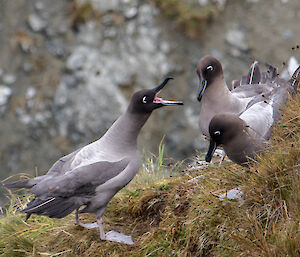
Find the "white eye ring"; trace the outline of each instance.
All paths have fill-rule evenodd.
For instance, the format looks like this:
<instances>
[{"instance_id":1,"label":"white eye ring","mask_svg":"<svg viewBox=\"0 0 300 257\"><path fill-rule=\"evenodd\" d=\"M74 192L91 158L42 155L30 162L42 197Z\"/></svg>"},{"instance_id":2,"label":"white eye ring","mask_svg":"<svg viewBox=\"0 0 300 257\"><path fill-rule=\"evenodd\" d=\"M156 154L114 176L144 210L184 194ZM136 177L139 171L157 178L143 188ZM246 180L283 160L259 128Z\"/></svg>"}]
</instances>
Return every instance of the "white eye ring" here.
<instances>
[{"instance_id":1,"label":"white eye ring","mask_svg":"<svg viewBox=\"0 0 300 257\"><path fill-rule=\"evenodd\" d=\"M213 70L213 66L211 65L210 65L205 69L213 71L211 70Z\"/></svg>"},{"instance_id":2,"label":"white eye ring","mask_svg":"<svg viewBox=\"0 0 300 257\"><path fill-rule=\"evenodd\" d=\"M142 101L144 104L147 103L147 100L145 95L142 100Z\"/></svg>"},{"instance_id":3,"label":"white eye ring","mask_svg":"<svg viewBox=\"0 0 300 257\"><path fill-rule=\"evenodd\" d=\"M214 135L218 136L222 133L220 131L216 131L215 130Z\"/></svg>"}]
</instances>

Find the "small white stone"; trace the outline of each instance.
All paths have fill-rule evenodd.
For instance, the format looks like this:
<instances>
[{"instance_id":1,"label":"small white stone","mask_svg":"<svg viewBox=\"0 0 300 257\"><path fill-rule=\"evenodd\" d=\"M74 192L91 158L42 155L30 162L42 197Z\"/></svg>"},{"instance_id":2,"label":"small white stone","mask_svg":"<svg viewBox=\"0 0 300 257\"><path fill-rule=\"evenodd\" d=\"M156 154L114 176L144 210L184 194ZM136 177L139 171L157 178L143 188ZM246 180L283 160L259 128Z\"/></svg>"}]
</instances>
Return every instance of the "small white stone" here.
<instances>
[{"instance_id":1,"label":"small white stone","mask_svg":"<svg viewBox=\"0 0 300 257\"><path fill-rule=\"evenodd\" d=\"M36 14L31 14L28 19L28 23L31 29L35 32L39 32L45 29L47 25L47 22L38 15Z\"/></svg>"},{"instance_id":2,"label":"small white stone","mask_svg":"<svg viewBox=\"0 0 300 257\"><path fill-rule=\"evenodd\" d=\"M27 88L25 96L27 100L28 98L28 100L34 98L36 94L36 89L34 87L31 87Z\"/></svg>"},{"instance_id":3,"label":"small white stone","mask_svg":"<svg viewBox=\"0 0 300 257\"><path fill-rule=\"evenodd\" d=\"M13 84L16 80L16 76L12 74L7 74L3 76L3 81L4 83L9 85Z\"/></svg>"},{"instance_id":4,"label":"small white stone","mask_svg":"<svg viewBox=\"0 0 300 257\"><path fill-rule=\"evenodd\" d=\"M8 87L4 85L0 85L0 106L3 106L7 104L9 98L12 94L12 92L11 88Z\"/></svg>"},{"instance_id":5,"label":"small white stone","mask_svg":"<svg viewBox=\"0 0 300 257\"><path fill-rule=\"evenodd\" d=\"M227 43L236 48L240 50L244 51L248 50L248 46L246 42L245 33L242 31L238 29L230 29L226 34L226 38Z\"/></svg>"},{"instance_id":6,"label":"small white stone","mask_svg":"<svg viewBox=\"0 0 300 257\"><path fill-rule=\"evenodd\" d=\"M223 201L227 199L230 200L236 199L241 201L242 200L243 190L242 192L239 188L236 188L232 189L223 194L219 195L219 199Z\"/></svg>"},{"instance_id":7,"label":"small white stone","mask_svg":"<svg viewBox=\"0 0 300 257\"><path fill-rule=\"evenodd\" d=\"M137 15L137 11L138 12L136 7L132 7L127 9L124 11L124 14L127 19L131 19L133 18Z\"/></svg>"}]
</instances>

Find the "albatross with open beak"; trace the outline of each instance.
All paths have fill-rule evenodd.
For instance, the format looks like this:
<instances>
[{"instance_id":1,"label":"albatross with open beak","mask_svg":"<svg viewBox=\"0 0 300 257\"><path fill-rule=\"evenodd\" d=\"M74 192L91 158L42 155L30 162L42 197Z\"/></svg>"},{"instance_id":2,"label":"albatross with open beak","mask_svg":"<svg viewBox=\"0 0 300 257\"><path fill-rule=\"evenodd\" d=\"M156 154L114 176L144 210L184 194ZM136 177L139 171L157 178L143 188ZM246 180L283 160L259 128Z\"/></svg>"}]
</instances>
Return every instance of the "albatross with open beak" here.
<instances>
[{"instance_id":1,"label":"albatross with open beak","mask_svg":"<svg viewBox=\"0 0 300 257\"><path fill-rule=\"evenodd\" d=\"M137 138L141 129L150 116L153 110L164 106L179 105L184 103L180 101L169 101L158 97L158 94L171 78L166 78L159 86L153 89L144 89L137 92L132 96L126 112L118 118L105 134L98 140L77 150L70 154L59 159L50 169L46 175L14 182L4 185L8 188L30 188L35 197L22 212L27 214L26 221L32 214L43 215L52 218L63 218L75 210L75 223L84 227L89 228L100 227L100 239L120 242L128 244L133 244L131 237L112 231L105 233L102 224L102 217L109 202L117 192L128 184L134 177L140 168L141 162L141 158L137 146ZM90 224L84 224L79 221L78 216L79 213L92 213L96 215L97 222ZM82 205L83 209L79 210Z\"/></svg>"}]
</instances>

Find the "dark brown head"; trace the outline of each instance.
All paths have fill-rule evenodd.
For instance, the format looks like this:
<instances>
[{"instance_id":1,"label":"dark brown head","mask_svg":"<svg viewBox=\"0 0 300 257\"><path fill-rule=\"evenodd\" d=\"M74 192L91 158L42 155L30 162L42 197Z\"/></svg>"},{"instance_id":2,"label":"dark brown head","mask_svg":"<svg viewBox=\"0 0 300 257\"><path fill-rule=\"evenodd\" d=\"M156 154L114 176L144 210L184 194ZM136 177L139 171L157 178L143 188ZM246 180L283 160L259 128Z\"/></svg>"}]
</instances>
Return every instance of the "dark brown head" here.
<instances>
[{"instance_id":1,"label":"dark brown head","mask_svg":"<svg viewBox=\"0 0 300 257\"><path fill-rule=\"evenodd\" d=\"M165 100L161 98L157 97L160 91L167 83L172 78L168 77L163 81L160 85L153 89L143 89L133 94L128 109L129 112L134 113L146 113L144 114L150 113L154 110L161 107L165 106L176 105L183 105L183 101L175 101Z\"/></svg>"},{"instance_id":2,"label":"dark brown head","mask_svg":"<svg viewBox=\"0 0 300 257\"><path fill-rule=\"evenodd\" d=\"M216 148L220 145L225 145L229 143L233 140L243 132L246 126L245 122L236 115L227 113L223 114L219 114L214 116L209 125L210 143L210 145L206 156L205 159L207 162L210 162Z\"/></svg>"},{"instance_id":3,"label":"dark brown head","mask_svg":"<svg viewBox=\"0 0 300 257\"><path fill-rule=\"evenodd\" d=\"M199 62L198 63L196 72L197 72L199 79L199 89L197 98L199 102L200 101L206 89L216 78L221 77L223 78L223 72L221 63L218 60L211 56L206 56L202 58L201 58Z\"/></svg>"}]
</instances>

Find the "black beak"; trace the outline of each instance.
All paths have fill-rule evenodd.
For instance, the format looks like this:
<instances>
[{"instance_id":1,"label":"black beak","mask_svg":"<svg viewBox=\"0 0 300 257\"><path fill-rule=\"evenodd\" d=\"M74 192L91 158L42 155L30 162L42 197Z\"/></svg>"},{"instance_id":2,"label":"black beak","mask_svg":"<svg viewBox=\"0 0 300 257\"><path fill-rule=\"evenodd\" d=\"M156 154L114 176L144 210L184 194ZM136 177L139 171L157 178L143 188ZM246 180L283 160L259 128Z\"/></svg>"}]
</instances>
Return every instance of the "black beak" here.
<instances>
[{"instance_id":1,"label":"black beak","mask_svg":"<svg viewBox=\"0 0 300 257\"><path fill-rule=\"evenodd\" d=\"M210 162L215 151L217 147L217 143L211 138L210 139L210 143L208 151L205 157L205 161L208 162Z\"/></svg>"},{"instance_id":2,"label":"black beak","mask_svg":"<svg viewBox=\"0 0 300 257\"><path fill-rule=\"evenodd\" d=\"M167 77L160 85L153 89L154 92L156 92L153 102L154 103L161 104L162 106L179 105L183 105L183 102L181 101L177 101L165 100L157 96L161 89L166 85L169 80L174 79L171 77Z\"/></svg>"},{"instance_id":3,"label":"black beak","mask_svg":"<svg viewBox=\"0 0 300 257\"><path fill-rule=\"evenodd\" d=\"M199 78L200 81L199 82L198 97L197 98L199 102L200 102L205 91L207 86L207 80L203 79L200 75Z\"/></svg>"},{"instance_id":4,"label":"black beak","mask_svg":"<svg viewBox=\"0 0 300 257\"><path fill-rule=\"evenodd\" d=\"M168 82L170 80L175 79L172 77L169 77L165 78L165 79L160 85L153 89L153 91L156 91L154 92L159 93L164 87Z\"/></svg>"}]
</instances>

